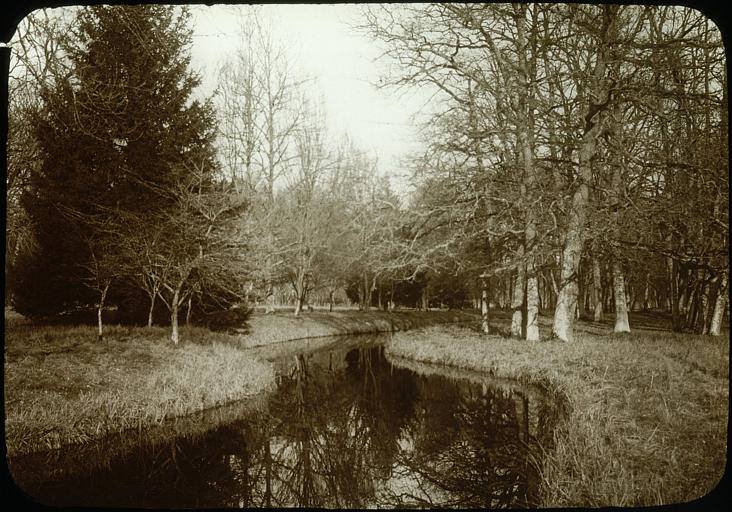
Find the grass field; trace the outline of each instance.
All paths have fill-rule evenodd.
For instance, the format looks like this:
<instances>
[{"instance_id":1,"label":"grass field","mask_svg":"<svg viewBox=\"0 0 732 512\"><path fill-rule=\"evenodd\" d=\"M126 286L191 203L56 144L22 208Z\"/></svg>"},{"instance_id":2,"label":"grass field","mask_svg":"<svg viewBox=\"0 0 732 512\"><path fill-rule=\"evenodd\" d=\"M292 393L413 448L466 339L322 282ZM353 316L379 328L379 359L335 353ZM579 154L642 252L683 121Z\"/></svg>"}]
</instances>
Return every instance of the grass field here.
<instances>
[{"instance_id":1,"label":"grass field","mask_svg":"<svg viewBox=\"0 0 732 512\"><path fill-rule=\"evenodd\" d=\"M486 336L470 328L454 326L434 326L393 335L387 350L393 356L472 369L541 386L554 395L554 400L567 411L554 433L554 449L546 453L543 470L542 493L544 507L646 506L685 502L703 496L715 487L724 473L726 461L729 396L729 334L716 338L672 333L662 329L663 323L653 316L634 315L630 322L638 327L633 333L615 335L609 322L602 324L579 323L577 341L571 344L554 341L530 343L496 335ZM508 314L493 315L492 326L499 332L508 328ZM551 318L541 317L540 333L548 337Z\"/></svg>"},{"instance_id":2,"label":"grass field","mask_svg":"<svg viewBox=\"0 0 732 512\"><path fill-rule=\"evenodd\" d=\"M254 348L295 339L344 334L399 330L433 323L474 320L474 315L442 311L426 312L407 311L394 313L349 311L345 312L307 312L298 317L284 312L252 316L247 329L231 333L213 332L201 327L184 327L181 331L181 343L175 348L169 338L169 328L106 326L104 342L97 341L95 326L34 325L13 312L5 312L5 385L6 440L8 455L13 456L75 443L83 443L132 428L141 428L159 425L166 419L178 417L245 398L268 388L274 384L274 372L271 364L262 360ZM288 344L289 350L297 350L297 343Z\"/></svg>"}]
</instances>

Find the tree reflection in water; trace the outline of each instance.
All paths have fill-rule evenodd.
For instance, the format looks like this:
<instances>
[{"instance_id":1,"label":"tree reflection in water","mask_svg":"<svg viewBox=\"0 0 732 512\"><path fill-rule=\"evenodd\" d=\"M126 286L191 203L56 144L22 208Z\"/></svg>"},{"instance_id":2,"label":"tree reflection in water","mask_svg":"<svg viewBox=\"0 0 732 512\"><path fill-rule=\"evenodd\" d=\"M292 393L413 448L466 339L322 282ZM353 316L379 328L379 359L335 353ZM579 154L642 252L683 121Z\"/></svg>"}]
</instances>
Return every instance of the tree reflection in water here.
<instances>
[{"instance_id":1,"label":"tree reflection in water","mask_svg":"<svg viewBox=\"0 0 732 512\"><path fill-rule=\"evenodd\" d=\"M72 479L49 481L27 491L44 504L178 508L187 507L334 507L339 508L428 506L455 507L522 507L534 505L538 474L531 463L534 441L528 429L528 400L518 392L509 393L478 384L441 376L420 376L408 370L394 367L385 359L382 346L325 351L295 357L283 366L279 389L271 395L266 410L219 427L198 438L178 438L164 445L140 446L133 455L111 461L108 467Z\"/></svg>"}]
</instances>

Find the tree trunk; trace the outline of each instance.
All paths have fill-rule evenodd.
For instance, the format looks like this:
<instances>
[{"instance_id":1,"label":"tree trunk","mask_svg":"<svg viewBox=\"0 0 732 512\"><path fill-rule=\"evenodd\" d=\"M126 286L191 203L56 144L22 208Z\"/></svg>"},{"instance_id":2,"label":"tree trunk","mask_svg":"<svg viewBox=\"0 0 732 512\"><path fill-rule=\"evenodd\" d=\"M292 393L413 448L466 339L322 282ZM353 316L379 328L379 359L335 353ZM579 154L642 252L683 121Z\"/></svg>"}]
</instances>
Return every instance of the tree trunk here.
<instances>
[{"instance_id":1,"label":"tree trunk","mask_svg":"<svg viewBox=\"0 0 732 512\"><path fill-rule=\"evenodd\" d=\"M483 278L481 281L481 311L482 327L482 331L487 334L489 333L489 295L487 279Z\"/></svg>"},{"instance_id":2,"label":"tree trunk","mask_svg":"<svg viewBox=\"0 0 732 512\"><path fill-rule=\"evenodd\" d=\"M525 276L525 269L522 262L518 267L514 283L513 289L511 306L512 312L512 319L510 332L513 337L522 337L524 296Z\"/></svg>"},{"instance_id":3,"label":"tree trunk","mask_svg":"<svg viewBox=\"0 0 732 512\"><path fill-rule=\"evenodd\" d=\"M718 278L715 278L710 281L709 279L705 279L702 289L701 302L701 308L699 320L700 324L699 329L703 335L708 335L710 326L711 314L711 308L710 306L713 300L711 296L715 287L716 282Z\"/></svg>"},{"instance_id":4,"label":"tree trunk","mask_svg":"<svg viewBox=\"0 0 732 512\"><path fill-rule=\"evenodd\" d=\"M672 320L672 330L679 333L682 329L681 318L681 313L679 307L679 303L680 299L679 295L678 278L678 264L672 258L668 257L667 260L667 264L669 279L669 300L671 308Z\"/></svg>"},{"instance_id":5,"label":"tree trunk","mask_svg":"<svg viewBox=\"0 0 732 512\"><path fill-rule=\"evenodd\" d=\"M392 279L391 285L389 303L389 311L393 311L395 308L395 302L394 298L395 290L395 283Z\"/></svg>"},{"instance_id":6,"label":"tree trunk","mask_svg":"<svg viewBox=\"0 0 732 512\"><path fill-rule=\"evenodd\" d=\"M621 266L619 261L614 260L612 264L613 282L615 309L616 320L615 321L614 332L630 332L630 328L628 318L628 310L625 292L625 284Z\"/></svg>"},{"instance_id":7,"label":"tree trunk","mask_svg":"<svg viewBox=\"0 0 732 512\"><path fill-rule=\"evenodd\" d=\"M363 310L367 312L370 308L371 298L371 292L369 284L368 274L364 272L363 277Z\"/></svg>"},{"instance_id":8,"label":"tree trunk","mask_svg":"<svg viewBox=\"0 0 732 512\"><path fill-rule=\"evenodd\" d=\"M579 154L579 185L573 196L571 208L569 212L568 224L565 243L562 255L562 262L559 287L552 331L554 335L563 341L570 342L574 340L574 318L577 305L579 289L578 277L580 269L580 259L585 235L584 231L585 225L587 204L589 200L589 184L592 178L592 173L590 163L595 153L597 133L593 133L594 128L584 133Z\"/></svg>"},{"instance_id":9,"label":"tree trunk","mask_svg":"<svg viewBox=\"0 0 732 512\"><path fill-rule=\"evenodd\" d=\"M709 335L714 336L721 336L721 328L722 322L728 299L728 273L725 272L720 283L717 291L715 303L709 330Z\"/></svg>"},{"instance_id":10,"label":"tree trunk","mask_svg":"<svg viewBox=\"0 0 732 512\"><path fill-rule=\"evenodd\" d=\"M153 324L153 315L156 297L157 297L157 292L154 292L152 296L149 310L147 326L149 328L151 328Z\"/></svg>"},{"instance_id":11,"label":"tree trunk","mask_svg":"<svg viewBox=\"0 0 732 512\"><path fill-rule=\"evenodd\" d=\"M589 193L586 185L581 185L575 194L573 200L565 246L563 252L559 288L552 329L552 334L562 341L569 342L574 341L574 318L577 305L579 291L578 278L580 256L583 243L582 232L585 216L584 212L587 199Z\"/></svg>"},{"instance_id":12,"label":"tree trunk","mask_svg":"<svg viewBox=\"0 0 732 512\"><path fill-rule=\"evenodd\" d=\"M421 302L422 308L424 311L428 311L429 307L429 297L426 286L422 291L421 296Z\"/></svg>"},{"instance_id":13,"label":"tree trunk","mask_svg":"<svg viewBox=\"0 0 732 512\"><path fill-rule=\"evenodd\" d=\"M180 288L177 288L174 293L171 304L171 324L172 330L171 335L171 339L176 347L179 341L178 320L178 312L180 292Z\"/></svg>"},{"instance_id":14,"label":"tree trunk","mask_svg":"<svg viewBox=\"0 0 732 512\"><path fill-rule=\"evenodd\" d=\"M295 316L298 316L305 306L305 302L307 293L308 283L308 278L306 273L304 269L300 269L296 278L296 282L294 283L295 301Z\"/></svg>"},{"instance_id":15,"label":"tree trunk","mask_svg":"<svg viewBox=\"0 0 732 512\"><path fill-rule=\"evenodd\" d=\"M331 312L333 311L334 303L334 291L335 290L331 289L329 291L329 312Z\"/></svg>"},{"instance_id":16,"label":"tree trunk","mask_svg":"<svg viewBox=\"0 0 732 512\"><path fill-rule=\"evenodd\" d=\"M299 316L300 312L302 311L304 302L303 298L301 294L297 294L296 301L294 316Z\"/></svg>"},{"instance_id":17,"label":"tree trunk","mask_svg":"<svg viewBox=\"0 0 732 512\"><path fill-rule=\"evenodd\" d=\"M100 302L98 306L98 341L102 342L103 338L103 310L106 297L110 285L111 284L107 283L101 293Z\"/></svg>"},{"instance_id":18,"label":"tree trunk","mask_svg":"<svg viewBox=\"0 0 732 512\"><path fill-rule=\"evenodd\" d=\"M539 314L538 301L538 296L537 277L535 273L527 278L526 301L526 341L538 341L539 337L538 314Z\"/></svg>"},{"instance_id":19,"label":"tree trunk","mask_svg":"<svg viewBox=\"0 0 732 512\"><path fill-rule=\"evenodd\" d=\"M186 323L187 328L190 324L191 311L192 301L192 294L188 299L187 303L186 322Z\"/></svg>"},{"instance_id":20,"label":"tree trunk","mask_svg":"<svg viewBox=\"0 0 732 512\"><path fill-rule=\"evenodd\" d=\"M266 286L265 297L265 313L271 313L275 312L275 308L274 303L275 301L273 284L271 282L267 282Z\"/></svg>"}]
</instances>

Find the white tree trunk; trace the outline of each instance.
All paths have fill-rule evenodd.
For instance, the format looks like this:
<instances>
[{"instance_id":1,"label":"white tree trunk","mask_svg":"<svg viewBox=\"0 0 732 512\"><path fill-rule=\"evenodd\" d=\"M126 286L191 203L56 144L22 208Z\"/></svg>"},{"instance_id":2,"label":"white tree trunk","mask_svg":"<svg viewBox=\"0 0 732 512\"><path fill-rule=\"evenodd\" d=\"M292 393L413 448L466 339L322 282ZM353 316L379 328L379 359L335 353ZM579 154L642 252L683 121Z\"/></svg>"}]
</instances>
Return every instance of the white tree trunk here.
<instances>
[{"instance_id":1,"label":"white tree trunk","mask_svg":"<svg viewBox=\"0 0 732 512\"><path fill-rule=\"evenodd\" d=\"M612 263L613 281L614 297L616 313L616 317L614 329L615 333L624 332L630 332L630 329L628 317L628 309L625 292L625 284L621 266L617 260Z\"/></svg>"},{"instance_id":2,"label":"white tree trunk","mask_svg":"<svg viewBox=\"0 0 732 512\"><path fill-rule=\"evenodd\" d=\"M539 311L538 302L539 304L538 293L537 276L534 274L527 278L526 302L527 304L526 337L526 341L539 341L539 334L538 315Z\"/></svg>"},{"instance_id":3,"label":"white tree trunk","mask_svg":"<svg viewBox=\"0 0 732 512\"><path fill-rule=\"evenodd\" d=\"M589 198L589 183L591 179L590 161L595 151L595 134L587 132L585 135L580 153L580 171L581 177L580 184L573 196L569 217L565 244L562 255L562 265L560 273L560 280L552 330L553 335L563 341L570 342L574 340L574 316L578 308L578 297L579 287L578 278L581 252L584 241L584 233L587 205Z\"/></svg>"},{"instance_id":4,"label":"white tree trunk","mask_svg":"<svg viewBox=\"0 0 732 512\"><path fill-rule=\"evenodd\" d=\"M174 345L178 345L179 340L178 319L178 311L179 303L180 289L176 289L173 296L171 304L171 328L172 326L171 340L173 341Z\"/></svg>"},{"instance_id":5,"label":"white tree trunk","mask_svg":"<svg viewBox=\"0 0 732 512\"><path fill-rule=\"evenodd\" d=\"M577 309L578 292L577 275L579 264L581 245L580 232L567 237L567 241L563 253L559 288L552 329L552 334L562 341L569 342L573 341L574 316Z\"/></svg>"},{"instance_id":6,"label":"white tree trunk","mask_svg":"<svg viewBox=\"0 0 732 512\"><path fill-rule=\"evenodd\" d=\"M512 312L511 335L517 337L522 337L523 325L523 313L524 293L525 271L523 263L519 264L517 275L514 280L513 295L511 306Z\"/></svg>"},{"instance_id":7,"label":"white tree trunk","mask_svg":"<svg viewBox=\"0 0 732 512\"><path fill-rule=\"evenodd\" d=\"M304 300L303 295L298 293L296 299L296 305L294 315L298 317L303 308Z\"/></svg>"},{"instance_id":8,"label":"white tree trunk","mask_svg":"<svg viewBox=\"0 0 732 512\"><path fill-rule=\"evenodd\" d=\"M481 311L482 327L482 331L487 334L489 333L489 321L488 310L489 306L488 289L486 279L483 279L481 285Z\"/></svg>"},{"instance_id":9,"label":"white tree trunk","mask_svg":"<svg viewBox=\"0 0 732 512\"><path fill-rule=\"evenodd\" d=\"M98 307L98 341L103 341L103 310L106 296L108 289L110 285L106 284L105 288L102 290L100 300Z\"/></svg>"},{"instance_id":10,"label":"white tree trunk","mask_svg":"<svg viewBox=\"0 0 732 512\"><path fill-rule=\"evenodd\" d=\"M156 297L157 296L157 292L155 292L152 296L149 310L147 326L148 328L152 327L153 321L153 315Z\"/></svg>"},{"instance_id":11,"label":"white tree trunk","mask_svg":"<svg viewBox=\"0 0 732 512\"><path fill-rule=\"evenodd\" d=\"M709 330L709 335L716 336L721 336L721 328L722 322L728 299L728 275L725 273L719 286Z\"/></svg>"}]
</instances>

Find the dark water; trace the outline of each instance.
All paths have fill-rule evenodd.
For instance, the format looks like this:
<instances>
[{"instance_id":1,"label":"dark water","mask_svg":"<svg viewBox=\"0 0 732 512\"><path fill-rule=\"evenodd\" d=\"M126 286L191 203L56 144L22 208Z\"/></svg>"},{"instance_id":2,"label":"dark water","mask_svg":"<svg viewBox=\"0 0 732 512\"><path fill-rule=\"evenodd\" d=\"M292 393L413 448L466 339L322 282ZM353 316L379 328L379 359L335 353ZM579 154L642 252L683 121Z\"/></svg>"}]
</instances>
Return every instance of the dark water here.
<instances>
[{"instance_id":1,"label":"dark water","mask_svg":"<svg viewBox=\"0 0 732 512\"><path fill-rule=\"evenodd\" d=\"M200 435L183 435L165 442L141 443L92 470L51 474L40 482L27 479L23 489L40 503L65 506L180 508L277 507L525 507L535 504L537 486L535 429L527 395L442 375L424 375L390 364L379 344L347 349L327 349L277 360L279 387L257 407Z\"/></svg>"}]
</instances>

